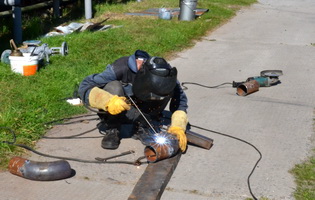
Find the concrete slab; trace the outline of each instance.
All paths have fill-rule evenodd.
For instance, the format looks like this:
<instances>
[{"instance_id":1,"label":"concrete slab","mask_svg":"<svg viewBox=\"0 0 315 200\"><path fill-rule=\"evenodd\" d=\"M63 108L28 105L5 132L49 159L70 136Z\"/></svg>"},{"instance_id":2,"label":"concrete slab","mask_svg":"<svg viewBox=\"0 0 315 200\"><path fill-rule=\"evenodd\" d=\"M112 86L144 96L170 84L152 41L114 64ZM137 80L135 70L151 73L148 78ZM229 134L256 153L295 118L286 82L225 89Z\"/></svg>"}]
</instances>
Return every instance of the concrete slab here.
<instances>
[{"instance_id":1,"label":"concrete slab","mask_svg":"<svg viewBox=\"0 0 315 200\"><path fill-rule=\"evenodd\" d=\"M306 159L314 145L311 139L314 135L313 123L315 99L315 67L315 46L311 44L315 42L315 2L311 0L260 0L257 4L242 10L231 21L205 37L192 48L179 53L177 57L169 62L178 68L180 81L197 83L211 86L220 84L224 82L243 81L252 76L258 76L260 71L273 69L282 70L284 75L280 76L281 84L272 87L262 88L257 92L244 97L237 96L235 88L228 85L213 89L208 89L194 85L187 85L187 93L189 100L189 121L194 125L240 138L256 146L263 156L261 161L256 168L250 180L252 192L257 197L266 197L270 199L294 200L292 193L295 187L293 176L288 172L294 165ZM193 127L192 131L199 133L214 139L214 145L209 151L191 145L182 156L174 173L161 198L166 200L173 199L192 199L241 200L251 197L247 183L247 178L259 158L258 152L251 146L243 142ZM1 173L0 190L2 199L52 199L127 199L145 169L145 165L139 166L116 164L92 164L69 161L76 174L71 178L65 180L46 182L31 181L11 174L9 172ZM136 153L115 160L134 160L143 154L143 146L138 140L124 139L119 149L114 151L103 150L100 146L101 139L96 131L92 131L78 139L63 140L43 139L38 144L38 150L51 154L91 159L113 155L133 149ZM97 121L87 121L89 122L55 127L47 134L53 136L74 135L94 128ZM40 161L53 160L32 154L29 159Z\"/></svg>"}]
</instances>

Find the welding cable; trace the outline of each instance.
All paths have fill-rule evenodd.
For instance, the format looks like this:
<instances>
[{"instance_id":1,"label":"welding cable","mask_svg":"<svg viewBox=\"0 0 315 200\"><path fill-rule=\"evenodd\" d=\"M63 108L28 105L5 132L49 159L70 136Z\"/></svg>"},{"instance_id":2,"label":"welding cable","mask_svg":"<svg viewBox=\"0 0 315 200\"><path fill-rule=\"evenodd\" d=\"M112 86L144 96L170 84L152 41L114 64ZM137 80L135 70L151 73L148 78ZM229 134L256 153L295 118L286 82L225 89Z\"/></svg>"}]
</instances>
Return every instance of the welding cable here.
<instances>
[{"instance_id":1,"label":"welding cable","mask_svg":"<svg viewBox=\"0 0 315 200\"><path fill-rule=\"evenodd\" d=\"M251 189L250 182L250 178L254 172L258 164L262 158L262 154L257 147L250 143L242 139L226 134L211 130L203 128L198 126L192 125L190 124L191 127L194 127L203 130L221 135L227 137L240 141L249 145L255 149L258 153L259 154L259 158L255 164L247 179L247 182L250 194L251 194L254 199L254 200L258 200L257 199L253 193ZM216 88L220 86L228 84L233 85L233 83L226 82L216 86L207 86L192 82L182 82L183 91L189 89L183 85L186 84L191 84L196 85L207 88Z\"/></svg>"},{"instance_id":2,"label":"welding cable","mask_svg":"<svg viewBox=\"0 0 315 200\"><path fill-rule=\"evenodd\" d=\"M97 129L97 127L92 129L91 129L81 133L74 135L66 136L58 137L42 136L42 138L49 139L80 139L95 138L100 138L104 136L100 136L86 137L79 137L77 136L81 136L93 131Z\"/></svg>"},{"instance_id":3,"label":"welding cable","mask_svg":"<svg viewBox=\"0 0 315 200\"><path fill-rule=\"evenodd\" d=\"M223 83L215 86L208 86L193 82L182 82L181 85L183 88L183 90L187 90L188 88L185 86L183 85L190 84L195 85L207 88L217 88L224 85L232 85L232 83L228 82Z\"/></svg>"},{"instance_id":4,"label":"welding cable","mask_svg":"<svg viewBox=\"0 0 315 200\"><path fill-rule=\"evenodd\" d=\"M61 122L65 120L69 120L81 118L86 117L93 116L97 116L94 114L86 114L88 115L83 115L72 117L59 119L44 123L44 125L49 125L53 124L56 125L55 123L57 122ZM67 125L69 124L80 123L86 121L86 119L81 119L83 120L79 120L70 122L57 123L57 125ZM87 119L90 120L97 120L100 118L93 118L91 119Z\"/></svg>"},{"instance_id":5,"label":"welding cable","mask_svg":"<svg viewBox=\"0 0 315 200\"><path fill-rule=\"evenodd\" d=\"M55 156L37 151L34 149L26 145L22 144L16 144L16 135L14 131L10 128L6 127L0 127L0 129L5 129L9 131L12 135L13 137L13 141L0 141L0 143L4 143L6 144L15 146L23 148L32 152L38 155L51 158L66 160L68 160L85 163L105 164L127 164L132 165L139 166L142 164L148 163L146 162L142 162L143 156L139 157L137 160L133 161L107 161L110 159L125 155L133 153L135 151L129 151L129 153L127 153L125 152L115 156L112 156L108 158L103 158L103 161L95 160L87 160L75 158L67 157Z\"/></svg>"},{"instance_id":6,"label":"welding cable","mask_svg":"<svg viewBox=\"0 0 315 200\"><path fill-rule=\"evenodd\" d=\"M250 194L251 194L254 200L258 200L257 199L253 193L250 184L250 178L254 172L258 164L262 158L262 154L257 147L250 143L242 139L226 134L219 132L204 128L190 124L190 126L198 129L210 132L223 136L231 138L247 144L248 145L252 147L258 152L259 156L259 158L255 164L249 175L247 179L247 182Z\"/></svg>"},{"instance_id":7,"label":"welding cable","mask_svg":"<svg viewBox=\"0 0 315 200\"><path fill-rule=\"evenodd\" d=\"M67 125L71 124L80 123L87 121L95 120L99 120L99 117L95 118L87 119L83 119L75 121L64 123L53 124L56 122L62 122L60 121L75 119L84 117L95 116L95 114L90 114L88 115L83 115L69 118L65 118L48 122L43 125L52 125L50 124L59 125ZM78 134L69 136L57 137L42 136L42 138L49 139L78 139L95 138L99 138L104 136L86 137L78 137L93 131L97 129L97 128L97 127Z\"/></svg>"}]
</instances>

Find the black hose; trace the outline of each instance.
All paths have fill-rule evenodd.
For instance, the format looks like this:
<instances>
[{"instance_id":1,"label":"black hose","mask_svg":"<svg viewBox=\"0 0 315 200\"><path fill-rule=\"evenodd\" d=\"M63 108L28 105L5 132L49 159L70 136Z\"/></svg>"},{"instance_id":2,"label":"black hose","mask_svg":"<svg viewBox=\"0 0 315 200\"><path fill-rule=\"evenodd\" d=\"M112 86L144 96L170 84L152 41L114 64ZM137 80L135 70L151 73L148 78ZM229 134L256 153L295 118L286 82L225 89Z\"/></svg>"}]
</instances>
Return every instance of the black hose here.
<instances>
[{"instance_id":1,"label":"black hose","mask_svg":"<svg viewBox=\"0 0 315 200\"><path fill-rule=\"evenodd\" d=\"M83 122L87 120L85 119L79 120L66 123L60 123L56 124L54 123L66 120L76 119L84 117L92 116L96 116L95 114L91 114L89 115L83 115L70 118L65 118L57 120L55 120L45 123L45 125L52 125L50 124L59 125L66 125L78 123L82 123ZM95 130L97 129L97 127L90 130L86 131L85 132L74 135L69 136L57 137L42 136L42 138L49 139L80 139L93 138L97 138L102 137L104 136L94 137L78 137ZM92 120L99 120L99 117L95 118L88 119L89 121Z\"/></svg>"},{"instance_id":2,"label":"black hose","mask_svg":"<svg viewBox=\"0 0 315 200\"><path fill-rule=\"evenodd\" d=\"M193 82L182 82L181 85L183 88L183 90L187 90L188 88L185 86L183 85L190 84L195 85L207 88L217 88L221 86L225 85L229 84L227 85L232 85L232 83L228 82L223 83L215 86L208 86Z\"/></svg>"},{"instance_id":3,"label":"black hose","mask_svg":"<svg viewBox=\"0 0 315 200\"><path fill-rule=\"evenodd\" d=\"M94 128L90 130L74 135L69 136L57 137L42 136L42 138L49 139L79 139L94 138L99 138L104 136L86 137L78 137L95 130L98 129L96 128L98 127Z\"/></svg>"}]
</instances>

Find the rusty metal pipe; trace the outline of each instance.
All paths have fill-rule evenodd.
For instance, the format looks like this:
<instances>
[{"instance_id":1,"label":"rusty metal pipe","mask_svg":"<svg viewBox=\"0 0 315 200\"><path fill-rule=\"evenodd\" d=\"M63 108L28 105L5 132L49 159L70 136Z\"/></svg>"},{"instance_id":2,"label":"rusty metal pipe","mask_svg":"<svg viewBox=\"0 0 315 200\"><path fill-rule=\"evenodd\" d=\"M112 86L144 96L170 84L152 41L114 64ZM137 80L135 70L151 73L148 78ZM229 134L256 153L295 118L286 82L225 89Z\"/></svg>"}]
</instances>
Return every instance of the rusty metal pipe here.
<instances>
[{"instance_id":1,"label":"rusty metal pipe","mask_svg":"<svg viewBox=\"0 0 315 200\"><path fill-rule=\"evenodd\" d=\"M249 94L253 93L259 90L259 84L256 80L253 80L249 81L239 85L237 88L237 95L241 96L245 96Z\"/></svg>"},{"instance_id":2,"label":"rusty metal pipe","mask_svg":"<svg viewBox=\"0 0 315 200\"><path fill-rule=\"evenodd\" d=\"M158 141L160 136L155 136L155 142L151 143L151 144L146 146L144 150L144 154L148 162L156 162L164 159L169 158L173 156L178 152L179 146L177 138L175 136L168 134L166 135L162 136L165 140L165 142L160 142Z\"/></svg>"},{"instance_id":3,"label":"rusty metal pipe","mask_svg":"<svg viewBox=\"0 0 315 200\"><path fill-rule=\"evenodd\" d=\"M72 175L72 170L68 162L64 160L55 161L51 162L37 162L28 160L21 157L13 157L9 162L9 166L8 166L10 173L28 179L42 181L50 181L63 179L68 178Z\"/></svg>"},{"instance_id":4,"label":"rusty metal pipe","mask_svg":"<svg viewBox=\"0 0 315 200\"><path fill-rule=\"evenodd\" d=\"M179 148L178 141L176 137L170 134L164 134L166 135L161 135L155 136L154 142L150 142L150 144L145 147L144 152L146 158L148 162L155 162L167 158L171 157L177 153ZM192 131L188 130L186 130L186 134L187 140L189 143L202 148L209 150L213 145L213 139L207 137L196 133ZM157 140L159 136L162 136L166 140L164 144L160 144Z\"/></svg>"}]
</instances>

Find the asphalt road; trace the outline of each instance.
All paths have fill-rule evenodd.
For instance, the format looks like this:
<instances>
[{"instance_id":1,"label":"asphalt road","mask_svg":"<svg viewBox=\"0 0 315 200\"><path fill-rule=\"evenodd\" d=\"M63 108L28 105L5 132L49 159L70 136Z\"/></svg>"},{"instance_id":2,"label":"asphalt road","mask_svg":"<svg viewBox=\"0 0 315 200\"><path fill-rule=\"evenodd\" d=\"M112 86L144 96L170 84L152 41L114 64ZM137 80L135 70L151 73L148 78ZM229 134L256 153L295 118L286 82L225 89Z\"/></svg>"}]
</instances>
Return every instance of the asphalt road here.
<instances>
[{"instance_id":1,"label":"asphalt road","mask_svg":"<svg viewBox=\"0 0 315 200\"><path fill-rule=\"evenodd\" d=\"M174 173L161 198L167 200L203 200L207 199L224 200L242 200L251 196L247 182L247 178L260 157L256 148L261 152L262 157L250 179L251 192L258 198L265 197L269 199L284 200L294 199L293 194L295 187L294 178L288 171L307 158L314 147L314 124L315 90L315 45L315 2L311 0L259 0L259 3L238 12L237 16L223 26L206 36L192 48L178 53L177 57L169 62L179 70L179 78L181 82L193 82L209 86L213 86L232 81L245 81L248 77L257 76L264 70L282 70L284 76L280 76L281 84L270 87L261 87L259 91L244 97L236 95L236 89L226 85L213 89L206 88L195 85L186 85L189 102L189 120L192 125L219 132L241 139L242 141L212 132L192 127L194 131L214 139L214 145L209 151L190 145L187 152L182 156ZM9 200L60 199L103 199L114 200L127 199L144 170L146 165L139 166L116 164L93 164L68 161L76 174L72 177L64 180L45 182L28 180L5 172L1 172L0 187L1 199ZM90 131L79 139L42 139L38 144L37 149L48 154L76 157L92 160L96 157L105 157L133 149L134 154L117 159L133 161L143 154L143 146L139 141L131 139L123 139L120 148L114 151L103 150L100 146L101 137L96 131ZM75 135L94 128L98 121L92 116L83 122L54 127L47 135L53 137ZM55 160L30 153L30 160L41 161Z\"/></svg>"}]
</instances>

